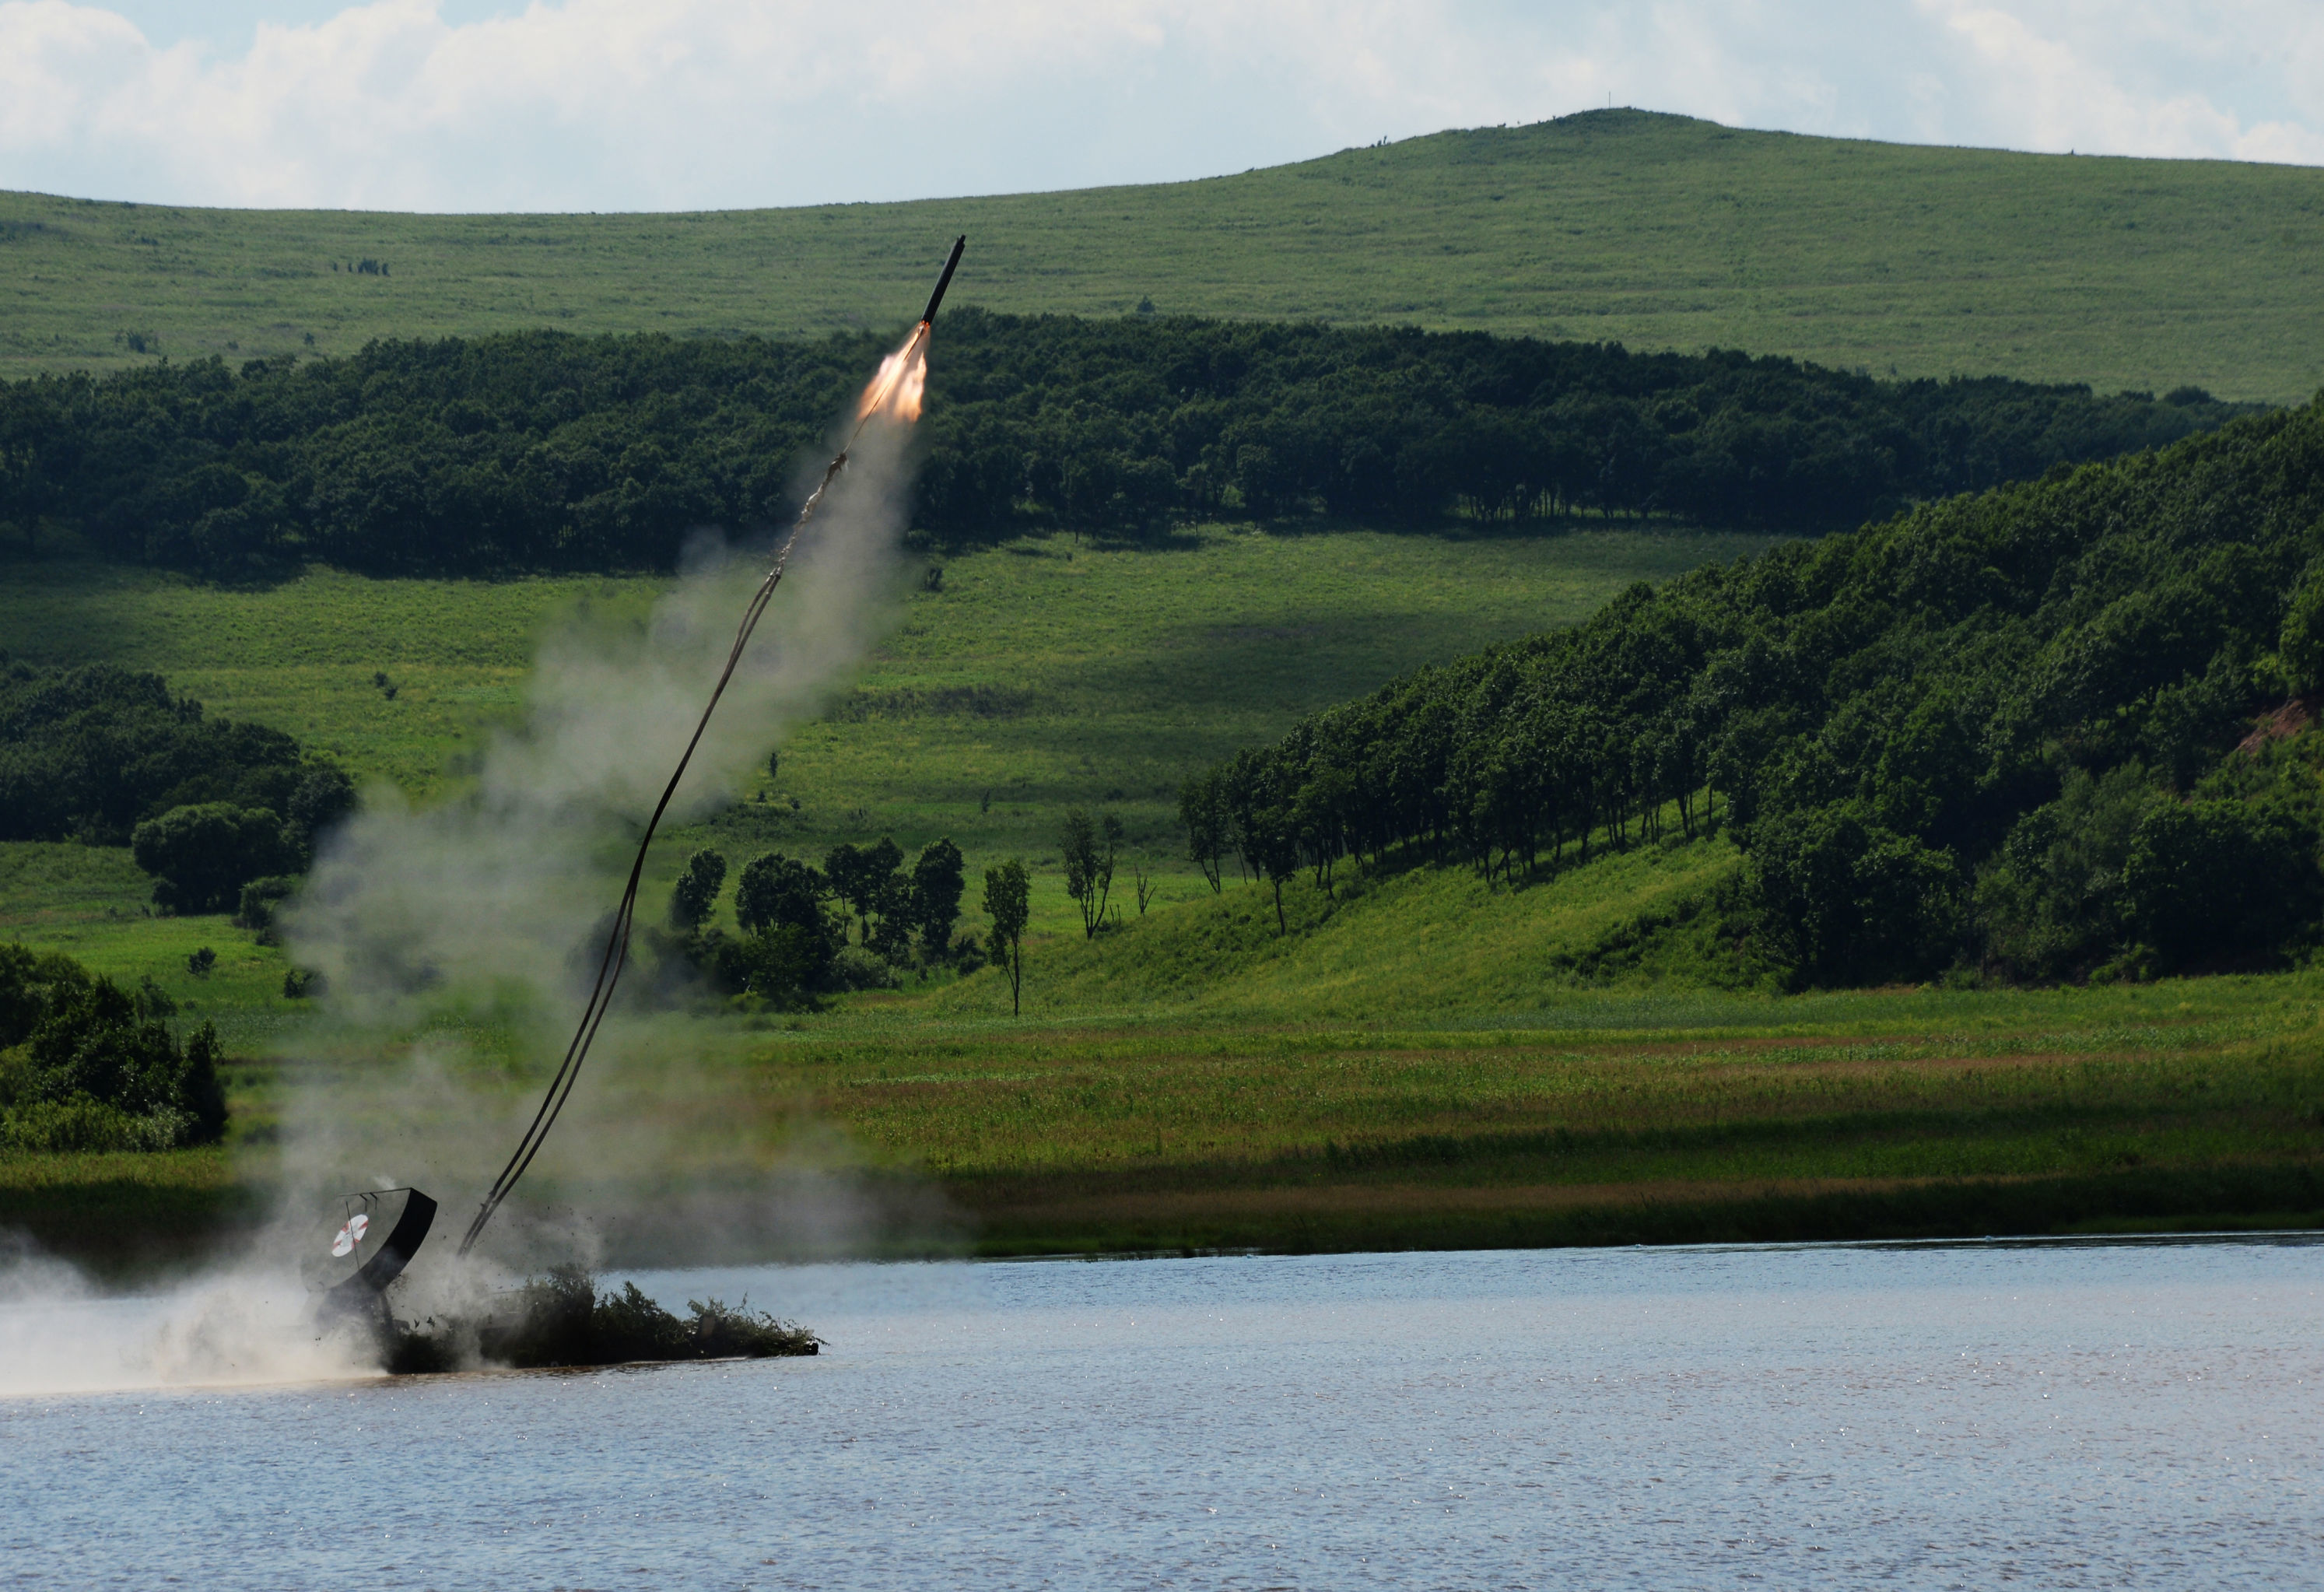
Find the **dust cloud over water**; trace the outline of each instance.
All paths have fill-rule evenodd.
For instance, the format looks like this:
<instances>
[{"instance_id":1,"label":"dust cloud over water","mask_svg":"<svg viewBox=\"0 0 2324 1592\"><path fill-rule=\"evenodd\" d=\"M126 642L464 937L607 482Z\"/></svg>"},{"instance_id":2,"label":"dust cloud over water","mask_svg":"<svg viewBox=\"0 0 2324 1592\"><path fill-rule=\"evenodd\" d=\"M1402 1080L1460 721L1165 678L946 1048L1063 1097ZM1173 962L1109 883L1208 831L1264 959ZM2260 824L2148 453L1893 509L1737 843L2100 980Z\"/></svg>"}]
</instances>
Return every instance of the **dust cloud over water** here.
<instances>
[{"instance_id":1,"label":"dust cloud over water","mask_svg":"<svg viewBox=\"0 0 2324 1592\"><path fill-rule=\"evenodd\" d=\"M148 1584L166 1573L202 1586L1314 1587L1964 1585L2278 1586L2308 1579L2324 1512L2324 1244L2245 1240L2206 1243L1485 1253L993 1265L842 1265L639 1274L665 1303L717 1295L801 1319L830 1342L817 1360L0 1399L0 1553L25 1585ZM117 1334L135 1301L88 1301ZM20 1324L0 1304L0 1353Z\"/></svg>"}]
</instances>

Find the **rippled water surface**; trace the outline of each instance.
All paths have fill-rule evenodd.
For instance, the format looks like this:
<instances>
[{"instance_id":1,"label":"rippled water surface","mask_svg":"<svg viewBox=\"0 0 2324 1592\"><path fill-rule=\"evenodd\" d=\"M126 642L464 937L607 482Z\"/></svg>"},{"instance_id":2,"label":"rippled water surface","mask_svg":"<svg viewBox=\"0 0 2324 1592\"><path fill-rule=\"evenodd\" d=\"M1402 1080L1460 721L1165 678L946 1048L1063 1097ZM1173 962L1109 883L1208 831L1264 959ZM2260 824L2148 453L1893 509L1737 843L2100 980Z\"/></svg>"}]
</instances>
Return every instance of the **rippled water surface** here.
<instances>
[{"instance_id":1,"label":"rippled water surface","mask_svg":"<svg viewBox=\"0 0 2324 1592\"><path fill-rule=\"evenodd\" d=\"M742 1294L816 1328L831 1346L813 1361L0 1398L0 1583L79 1587L1369 1587L2318 1585L2324 1530L2324 1246L2246 1241L2208 1244L1502 1253L1026 1264L841 1266L650 1274L638 1279L664 1300ZM84 1305L115 1331L141 1306Z\"/></svg>"}]
</instances>

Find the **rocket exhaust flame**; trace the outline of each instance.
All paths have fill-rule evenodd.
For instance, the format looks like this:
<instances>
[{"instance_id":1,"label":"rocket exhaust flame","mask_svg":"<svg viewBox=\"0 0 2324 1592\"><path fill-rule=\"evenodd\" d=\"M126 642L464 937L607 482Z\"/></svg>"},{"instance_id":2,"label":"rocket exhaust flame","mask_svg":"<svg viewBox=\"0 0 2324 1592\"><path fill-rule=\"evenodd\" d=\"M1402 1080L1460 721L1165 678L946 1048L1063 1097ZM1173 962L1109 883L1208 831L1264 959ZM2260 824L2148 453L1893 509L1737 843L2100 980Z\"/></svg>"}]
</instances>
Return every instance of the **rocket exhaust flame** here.
<instances>
[{"instance_id":1,"label":"rocket exhaust flame","mask_svg":"<svg viewBox=\"0 0 2324 1592\"><path fill-rule=\"evenodd\" d=\"M899 421L918 421L921 412L927 367L927 345L929 325L925 320L916 327L905 345L884 359L877 375L862 393L856 411L859 423L880 412Z\"/></svg>"},{"instance_id":2,"label":"rocket exhaust flame","mask_svg":"<svg viewBox=\"0 0 2324 1592\"><path fill-rule=\"evenodd\" d=\"M572 1091L626 964L636 901L650 843L764 611L779 584L800 535L844 467L854 444L875 415L901 424L917 421L921 413L931 325L965 246L964 234L954 244L926 310L903 346L886 358L857 403L853 429L802 506L764 578L747 604L732 646L697 724L644 828L587 1001L567 1049L518 1146L488 1190L459 1245L458 1254L465 1257L538 1153Z\"/></svg>"}]
</instances>

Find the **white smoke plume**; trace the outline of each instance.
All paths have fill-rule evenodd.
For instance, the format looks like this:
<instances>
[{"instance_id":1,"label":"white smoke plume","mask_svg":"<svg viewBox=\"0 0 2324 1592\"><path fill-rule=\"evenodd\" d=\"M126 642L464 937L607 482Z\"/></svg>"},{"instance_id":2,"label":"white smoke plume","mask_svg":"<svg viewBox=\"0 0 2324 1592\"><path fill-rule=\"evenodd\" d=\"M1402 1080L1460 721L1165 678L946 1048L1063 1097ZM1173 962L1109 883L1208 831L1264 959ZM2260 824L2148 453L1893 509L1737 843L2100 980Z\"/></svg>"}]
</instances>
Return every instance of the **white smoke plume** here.
<instances>
[{"instance_id":1,"label":"white smoke plume","mask_svg":"<svg viewBox=\"0 0 2324 1592\"><path fill-rule=\"evenodd\" d=\"M327 1196L353 1189L422 1186L441 1201L434 1232L389 1301L399 1319L446 1312L473 1319L500 1291L544 1263L601 1263L604 1209L613 1207L631 1245L676 1256L725 1234L759 1253L843 1254L893 1215L864 1194L848 1147L806 1124L769 1143L766 1126L735 1120L726 1079L707 1076L695 1059L730 1029L677 1014L617 1013L599 1035L586 1078L533 1177L472 1264L450 1264L466 1208L504 1161L576 1020L640 832L695 727L770 553L703 538L647 623L623 629L580 617L543 643L522 722L492 738L464 795L422 809L381 790L322 848L301 896L281 921L291 958L325 975L320 1020L303 1030L283 1071L277 1219L244 1253L153 1293L110 1298L75 1268L18 1245L0 1247L0 1395L150 1386L237 1384L378 1374L378 1348L365 1335L319 1326L311 1263L328 1241ZM896 605L910 429L875 415L809 526L692 760L665 823L680 823L717 810L788 727L813 715L883 632ZM942 1210L908 1212L916 1227L942 1226ZM478 1054L514 1036L515 1055Z\"/></svg>"},{"instance_id":2,"label":"white smoke plume","mask_svg":"<svg viewBox=\"0 0 2324 1592\"><path fill-rule=\"evenodd\" d=\"M152 1292L110 1297L76 1267L18 1243L0 1243L0 1397L94 1392L132 1387L247 1385L377 1374L376 1356L363 1338L318 1328L308 1287L294 1267L253 1263L210 1273Z\"/></svg>"},{"instance_id":3,"label":"white smoke plume","mask_svg":"<svg viewBox=\"0 0 2324 1592\"><path fill-rule=\"evenodd\" d=\"M444 1202L426 1261L447 1260L470 1208L514 1145L580 1011L640 833L694 729L770 556L764 547L737 552L706 538L647 623L624 629L580 617L543 644L522 722L490 739L467 793L424 809L382 791L324 846L300 899L281 918L291 958L323 974L323 1021L309 1032L282 1108L282 1189L293 1203L350 1187L420 1185ZM664 825L679 824L720 808L788 727L813 715L883 632L896 607L909 430L877 418L865 428L799 546L693 758ZM696 1056L720 1038L681 1015L617 1012L597 1036L586 1075L527 1186L533 1198L496 1222L494 1251L509 1261L592 1261L589 1212L563 1212L547 1194L613 1193L660 1201L696 1198L680 1168L766 1162L705 1088ZM516 1044L515 1055L477 1055L477 1035ZM647 982L634 955L626 989ZM649 894L641 922L659 917Z\"/></svg>"},{"instance_id":4,"label":"white smoke plume","mask_svg":"<svg viewBox=\"0 0 2324 1592\"><path fill-rule=\"evenodd\" d=\"M619 894L617 873L694 728L765 561L703 545L643 631L620 632L577 622L542 648L523 724L488 743L472 796L418 810L391 792L370 792L364 810L322 849L299 902L282 915L290 955L323 974L332 1011L351 1022L394 1023L447 982L473 993L524 993L565 1004L577 951ZM872 424L803 542L671 804L669 823L685 823L733 800L735 782L846 676L891 617L901 514L901 429Z\"/></svg>"},{"instance_id":5,"label":"white smoke plume","mask_svg":"<svg viewBox=\"0 0 2324 1592\"><path fill-rule=\"evenodd\" d=\"M295 960L323 974L332 1012L359 1024L395 1024L448 984L474 996L526 995L566 1006L576 960L618 896L618 872L695 727L765 560L705 544L641 632L578 623L544 644L522 726L494 736L484 751L473 795L438 806L414 810L390 791L369 793L364 810L324 847L299 902L284 913L284 937ZM787 727L813 714L880 634L893 610L897 547L903 524L903 429L878 422L868 428L802 546L690 764L667 821L682 824L731 801L738 777L761 761Z\"/></svg>"}]
</instances>

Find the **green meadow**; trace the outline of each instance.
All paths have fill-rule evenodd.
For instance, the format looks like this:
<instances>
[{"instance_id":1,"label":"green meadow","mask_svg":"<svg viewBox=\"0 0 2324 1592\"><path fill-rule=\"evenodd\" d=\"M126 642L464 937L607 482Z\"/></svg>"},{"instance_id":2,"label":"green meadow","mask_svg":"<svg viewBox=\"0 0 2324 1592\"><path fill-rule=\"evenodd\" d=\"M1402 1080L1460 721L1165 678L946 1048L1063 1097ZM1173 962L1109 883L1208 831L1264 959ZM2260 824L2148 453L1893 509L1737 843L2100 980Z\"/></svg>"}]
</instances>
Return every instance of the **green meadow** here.
<instances>
[{"instance_id":1,"label":"green meadow","mask_svg":"<svg viewBox=\"0 0 2324 1592\"><path fill-rule=\"evenodd\" d=\"M1055 538L899 564L892 629L855 673L836 681L828 714L784 742L779 773L714 822L672 838L670 868L687 846L715 843L741 860L770 847L817 856L834 843L890 835L911 848L949 834L979 868L1009 854L1047 864L1058 813L1074 802L1119 811L1139 854L1180 897L1200 884L1176 828L1178 781L1241 746L1271 740L1301 714L1360 692L1420 663L1585 616L1626 586L1757 551L1766 537L1666 528L1584 527L1558 533L1426 537L1347 530L1277 536L1232 526L1201 527L1167 551L1123 551ZM423 801L455 789L492 730L521 719L534 648L552 626L625 625L648 612L666 580L581 578L486 582L378 580L319 569L272 588L224 588L114 565L11 565L0 588L0 647L38 664L105 661L159 671L216 714L272 725ZM1038 924L1062 926L1071 905L1041 892ZM109 884L89 892L90 911L129 910Z\"/></svg>"},{"instance_id":2,"label":"green meadow","mask_svg":"<svg viewBox=\"0 0 2324 1592\"><path fill-rule=\"evenodd\" d=\"M1181 773L1417 662L1585 614L1623 586L1755 549L1758 540L1648 528L1458 539L1206 528L1162 552L1030 541L898 569L894 628L742 802L659 847L659 881L694 845L816 855L836 839L956 838L972 868L1017 854L1036 875L1022 1015L995 970L918 980L804 1014L675 1013L640 1026L527 1188L534 1202L651 1209L662 1197L763 1206L767 1177L807 1162L855 1181L873 1218L854 1241L888 1253L1435 1245L1976 1234L2324 1221L2324 1060L2313 972L2082 989L1914 988L1775 996L1691 913L1740 865L1723 837L1576 856L1521 888L1425 865L1293 883L1279 927L1271 892L1233 877L1215 894L1180 856L1170 792ZM628 623L664 588L661 581L395 582L318 571L269 588L206 588L147 571L19 565L0 588L0 636L19 657L153 667L217 711L281 725L419 801L456 799L482 737L521 717L531 648L555 625ZM0 934L68 951L125 981L149 976L228 1039L236 1119L226 1148L153 1156L0 1157L0 1219L93 1260L134 1261L125 1232L242 1232L286 1177L281 1125L298 1099L378 1072L417 1040L452 1058L457 1098L390 1097L490 1140L537 1085L530 1040L496 1019L454 1013L410 1035L348 1037L281 994L282 953L221 918L152 917L143 878L120 850L0 847ZM1160 890L1140 914L1123 871L1113 926L1087 939L1061 886L1053 831L1068 802L1118 810ZM693 1224L613 1231L613 1249L639 1257L687 1253ZM602 1132L652 1148L608 1184Z\"/></svg>"},{"instance_id":3,"label":"green meadow","mask_svg":"<svg viewBox=\"0 0 2324 1592\"><path fill-rule=\"evenodd\" d=\"M1735 347L1907 376L1997 374L2123 390L2199 384L2227 398L2298 402L2324 384L2324 334L2311 310L2324 284L2324 171L2293 166L1920 147L1738 130L1674 116L1603 110L1528 126L1460 130L1202 181L973 199L693 214L414 216L357 212L214 210L0 193L0 377L185 359L354 351L373 338L446 336L551 325L579 332L789 338L906 323L954 232L972 237L954 300L1011 311L1116 316L1148 301L1166 313L1451 327L1661 348Z\"/></svg>"}]
</instances>

